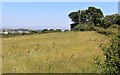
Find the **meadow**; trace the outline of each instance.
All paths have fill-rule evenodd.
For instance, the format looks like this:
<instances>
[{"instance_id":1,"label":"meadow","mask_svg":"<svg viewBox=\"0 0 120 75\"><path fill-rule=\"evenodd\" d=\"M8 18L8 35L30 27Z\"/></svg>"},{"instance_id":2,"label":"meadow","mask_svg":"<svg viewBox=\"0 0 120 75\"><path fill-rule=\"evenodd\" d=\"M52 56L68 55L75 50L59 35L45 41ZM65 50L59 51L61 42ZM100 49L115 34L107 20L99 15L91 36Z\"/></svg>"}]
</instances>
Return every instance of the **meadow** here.
<instances>
[{"instance_id":1,"label":"meadow","mask_svg":"<svg viewBox=\"0 0 120 75\"><path fill-rule=\"evenodd\" d=\"M75 32L69 31L71 32L66 32L50 33L42 34L28 35L12 37L4 38L2 40L2 51L2 72L5 73L13 73L17 72L22 73L26 72L33 73L99 73L99 69L96 66L95 61L94 63L94 58L99 57L102 62L104 60L104 56L102 50L100 46L101 45L107 46L109 42L109 37L105 35L100 34L94 31Z\"/></svg>"}]
</instances>

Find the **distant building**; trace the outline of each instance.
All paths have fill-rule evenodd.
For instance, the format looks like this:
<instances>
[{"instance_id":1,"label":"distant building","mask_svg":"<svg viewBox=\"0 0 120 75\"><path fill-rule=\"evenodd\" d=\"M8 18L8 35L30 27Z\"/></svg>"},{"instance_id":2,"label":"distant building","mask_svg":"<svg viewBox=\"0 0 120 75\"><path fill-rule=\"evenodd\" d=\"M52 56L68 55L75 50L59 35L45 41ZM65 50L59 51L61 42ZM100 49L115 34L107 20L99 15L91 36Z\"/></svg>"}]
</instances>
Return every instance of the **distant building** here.
<instances>
[{"instance_id":1,"label":"distant building","mask_svg":"<svg viewBox=\"0 0 120 75\"><path fill-rule=\"evenodd\" d=\"M28 31L18 31L18 33L23 34L23 33L28 34L30 32Z\"/></svg>"},{"instance_id":2,"label":"distant building","mask_svg":"<svg viewBox=\"0 0 120 75\"><path fill-rule=\"evenodd\" d=\"M30 33L29 30L25 29L2 29L4 30L0 30L0 34L7 34L5 35L10 34L25 34L23 33L28 34Z\"/></svg>"},{"instance_id":3,"label":"distant building","mask_svg":"<svg viewBox=\"0 0 120 75\"><path fill-rule=\"evenodd\" d=\"M3 34L2 30L0 30L0 34Z\"/></svg>"},{"instance_id":4,"label":"distant building","mask_svg":"<svg viewBox=\"0 0 120 75\"><path fill-rule=\"evenodd\" d=\"M6 30L2 30L4 31L0 31L0 34L8 34L10 33Z\"/></svg>"},{"instance_id":5,"label":"distant building","mask_svg":"<svg viewBox=\"0 0 120 75\"><path fill-rule=\"evenodd\" d=\"M4 34L9 34L9 32L7 31L5 31Z\"/></svg>"}]
</instances>

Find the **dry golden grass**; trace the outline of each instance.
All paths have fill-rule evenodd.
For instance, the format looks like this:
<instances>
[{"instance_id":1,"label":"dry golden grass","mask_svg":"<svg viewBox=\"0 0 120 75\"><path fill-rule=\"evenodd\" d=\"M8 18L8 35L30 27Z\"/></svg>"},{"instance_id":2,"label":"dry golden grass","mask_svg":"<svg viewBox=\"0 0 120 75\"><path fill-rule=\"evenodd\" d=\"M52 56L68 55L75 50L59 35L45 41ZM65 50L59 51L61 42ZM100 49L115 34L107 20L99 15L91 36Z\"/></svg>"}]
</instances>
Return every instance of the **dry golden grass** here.
<instances>
[{"instance_id":1,"label":"dry golden grass","mask_svg":"<svg viewBox=\"0 0 120 75\"><path fill-rule=\"evenodd\" d=\"M3 43L3 57L2 55L3 61L3 68L2 68L4 73L13 72L24 72L51 73L84 73L99 72L94 63L94 62L93 58L99 56L102 61L104 58L101 48L100 49L99 45L108 43L108 37L97 33L93 31L89 32L85 31L87 32L69 32L53 33L43 34L31 35L19 36L15 37L5 38L2 39Z\"/></svg>"},{"instance_id":2,"label":"dry golden grass","mask_svg":"<svg viewBox=\"0 0 120 75\"><path fill-rule=\"evenodd\" d=\"M0 74L2 74L2 37L1 39L2 36L0 34Z\"/></svg>"}]
</instances>

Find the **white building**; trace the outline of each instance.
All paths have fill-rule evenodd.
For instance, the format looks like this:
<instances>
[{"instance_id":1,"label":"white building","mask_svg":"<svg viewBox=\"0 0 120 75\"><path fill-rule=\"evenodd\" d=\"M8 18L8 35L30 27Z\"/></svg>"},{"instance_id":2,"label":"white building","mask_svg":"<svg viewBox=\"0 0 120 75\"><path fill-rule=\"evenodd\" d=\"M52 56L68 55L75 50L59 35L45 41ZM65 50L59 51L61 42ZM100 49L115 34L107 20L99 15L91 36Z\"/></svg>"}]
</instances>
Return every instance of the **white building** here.
<instances>
[{"instance_id":1,"label":"white building","mask_svg":"<svg viewBox=\"0 0 120 75\"><path fill-rule=\"evenodd\" d=\"M18 33L23 34L23 33L28 34L30 32L28 31L18 31Z\"/></svg>"},{"instance_id":2,"label":"white building","mask_svg":"<svg viewBox=\"0 0 120 75\"><path fill-rule=\"evenodd\" d=\"M4 30L0 30L0 34L7 34L5 35L10 34L25 34L23 33L28 34L30 33L29 30L25 29L2 29Z\"/></svg>"},{"instance_id":3,"label":"white building","mask_svg":"<svg viewBox=\"0 0 120 75\"><path fill-rule=\"evenodd\" d=\"M2 31L0 31L0 34L2 34Z\"/></svg>"},{"instance_id":4,"label":"white building","mask_svg":"<svg viewBox=\"0 0 120 75\"><path fill-rule=\"evenodd\" d=\"M9 32L7 31L5 31L4 34L9 34Z\"/></svg>"}]
</instances>

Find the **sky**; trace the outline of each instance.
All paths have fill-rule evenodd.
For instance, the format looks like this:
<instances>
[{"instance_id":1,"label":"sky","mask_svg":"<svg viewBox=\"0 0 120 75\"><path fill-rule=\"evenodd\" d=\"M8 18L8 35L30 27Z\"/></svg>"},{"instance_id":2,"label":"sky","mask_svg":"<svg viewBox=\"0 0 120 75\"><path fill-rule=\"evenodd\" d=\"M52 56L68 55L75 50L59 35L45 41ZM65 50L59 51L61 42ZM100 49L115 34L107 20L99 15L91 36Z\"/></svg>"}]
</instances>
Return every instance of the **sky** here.
<instances>
[{"instance_id":1,"label":"sky","mask_svg":"<svg viewBox=\"0 0 120 75\"><path fill-rule=\"evenodd\" d=\"M3 2L118 2L120 0L0 0Z\"/></svg>"},{"instance_id":2,"label":"sky","mask_svg":"<svg viewBox=\"0 0 120 75\"><path fill-rule=\"evenodd\" d=\"M118 2L2 2L2 28L22 28L39 29L46 29L44 28L53 29L69 29L70 27L71 20L69 19L68 14L71 12L79 10L85 10L90 6L96 6L94 7L99 8L103 11L104 15L108 15L118 13Z\"/></svg>"}]
</instances>

